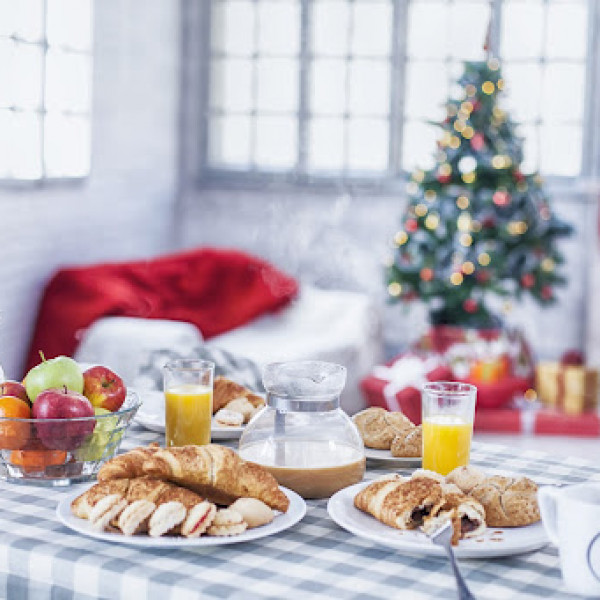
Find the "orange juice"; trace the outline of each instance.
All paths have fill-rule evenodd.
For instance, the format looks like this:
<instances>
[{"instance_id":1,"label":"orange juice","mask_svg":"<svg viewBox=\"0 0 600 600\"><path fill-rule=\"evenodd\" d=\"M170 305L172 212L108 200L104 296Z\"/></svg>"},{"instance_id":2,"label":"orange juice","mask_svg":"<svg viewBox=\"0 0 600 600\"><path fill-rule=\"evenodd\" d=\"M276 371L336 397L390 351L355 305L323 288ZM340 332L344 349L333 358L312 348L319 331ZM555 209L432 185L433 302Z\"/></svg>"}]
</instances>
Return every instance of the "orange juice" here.
<instances>
[{"instance_id":1,"label":"orange juice","mask_svg":"<svg viewBox=\"0 0 600 600\"><path fill-rule=\"evenodd\" d=\"M212 393L212 387L198 384L179 384L165 390L166 446L181 446L191 444L201 445L211 443Z\"/></svg>"},{"instance_id":2,"label":"orange juice","mask_svg":"<svg viewBox=\"0 0 600 600\"><path fill-rule=\"evenodd\" d=\"M429 417L423 421L423 468L445 475L457 467L469 464L470 446L472 434L472 423L466 422L458 416L450 415L438 415Z\"/></svg>"}]
</instances>

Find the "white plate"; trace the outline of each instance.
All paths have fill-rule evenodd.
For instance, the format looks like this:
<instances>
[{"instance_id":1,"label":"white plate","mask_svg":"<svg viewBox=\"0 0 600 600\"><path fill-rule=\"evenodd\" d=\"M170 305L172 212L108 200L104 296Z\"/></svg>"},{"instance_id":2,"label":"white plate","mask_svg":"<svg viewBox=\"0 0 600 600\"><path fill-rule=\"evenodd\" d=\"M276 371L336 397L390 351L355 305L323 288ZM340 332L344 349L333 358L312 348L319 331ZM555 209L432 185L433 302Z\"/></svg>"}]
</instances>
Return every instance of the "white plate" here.
<instances>
[{"instance_id":1,"label":"white plate","mask_svg":"<svg viewBox=\"0 0 600 600\"><path fill-rule=\"evenodd\" d=\"M370 515L355 508L353 501L357 493L370 482L363 482L341 490L331 497L328 503L328 513L337 524L351 533L363 538L410 553L429 555L444 555L444 549L434 545L425 534L417 530L403 531L385 525ZM477 538L461 540L453 550L458 558L485 558L519 554L538 549L549 543L541 521L528 526L512 528L488 528L485 534Z\"/></svg>"},{"instance_id":2,"label":"white plate","mask_svg":"<svg viewBox=\"0 0 600 600\"><path fill-rule=\"evenodd\" d=\"M138 390L137 393L142 398L143 402L135 417L135 421L147 429L159 433L165 433L165 417L164 412L165 408L163 392L157 391L145 390L142 392ZM213 420L211 428L211 440L217 440L238 439L244 430L244 426L234 427L226 427L218 425Z\"/></svg>"},{"instance_id":3,"label":"white plate","mask_svg":"<svg viewBox=\"0 0 600 600\"><path fill-rule=\"evenodd\" d=\"M215 536L203 536L196 538L170 537L166 536L153 538L146 535L132 536L127 536L117 533L95 531L88 520L75 517L71 512L70 506L73 500L86 490L81 489L63 498L57 506L56 513L60 521L67 527L83 535L104 541L147 548L178 548L212 546L230 544L254 540L281 532L291 527L297 523L304 517L306 510L305 501L296 493L286 488L280 487L291 501L287 513L277 513L274 519L270 524L247 530L240 535L223 537Z\"/></svg>"},{"instance_id":4,"label":"white plate","mask_svg":"<svg viewBox=\"0 0 600 600\"><path fill-rule=\"evenodd\" d=\"M379 450L365 447L365 457L369 460L373 461L384 462L391 466L410 468L413 467L421 467L422 463L422 457L394 457L389 450Z\"/></svg>"}]
</instances>

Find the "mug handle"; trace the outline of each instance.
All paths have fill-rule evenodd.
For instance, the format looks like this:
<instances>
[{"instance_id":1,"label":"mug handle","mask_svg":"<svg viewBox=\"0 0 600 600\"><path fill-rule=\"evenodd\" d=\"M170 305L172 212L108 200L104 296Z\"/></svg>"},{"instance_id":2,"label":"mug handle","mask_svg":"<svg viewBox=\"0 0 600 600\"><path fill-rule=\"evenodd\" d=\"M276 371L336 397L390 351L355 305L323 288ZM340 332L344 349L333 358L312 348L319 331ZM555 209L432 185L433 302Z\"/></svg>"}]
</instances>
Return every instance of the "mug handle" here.
<instances>
[{"instance_id":1,"label":"mug handle","mask_svg":"<svg viewBox=\"0 0 600 600\"><path fill-rule=\"evenodd\" d=\"M538 496L539 506L543 524L550 540L554 545L558 546L559 542L557 526L556 505L556 496L559 489L550 485L542 487L538 490Z\"/></svg>"},{"instance_id":2,"label":"mug handle","mask_svg":"<svg viewBox=\"0 0 600 600\"><path fill-rule=\"evenodd\" d=\"M600 581L600 572L596 570L596 567L592 563L592 551L595 544L600 544L600 532L594 536L589 545L587 551L586 556L588 564L590 571L597 580Z\"/></svg>"}]
</instances>

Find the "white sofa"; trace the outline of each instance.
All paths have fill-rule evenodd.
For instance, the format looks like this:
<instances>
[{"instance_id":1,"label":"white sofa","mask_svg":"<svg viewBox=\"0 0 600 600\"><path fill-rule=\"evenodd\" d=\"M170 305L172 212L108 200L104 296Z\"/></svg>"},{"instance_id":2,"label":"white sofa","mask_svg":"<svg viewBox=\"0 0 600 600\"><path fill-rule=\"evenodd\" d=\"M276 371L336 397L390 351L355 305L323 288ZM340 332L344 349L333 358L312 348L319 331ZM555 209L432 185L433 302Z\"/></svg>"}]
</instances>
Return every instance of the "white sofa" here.
<instances>
[{"instance_id":1,"label":"white sofa","mask_svg":"<svg viewBox=\"0 0 600 600\"><path fill-rule=\"evenodd\" d=\"M140 368L151 352L162 349L173 350L185 355L201 344L226 350L233 354L253 360L261 367L271 362L294 360L322 360L342 364L348 368L347 382L342 398L342 407L351 414L365 407L359 388L359 382L382 357L381 333L378 312L370 298L360 293L336 290L324 290L303 284L298 298L280 312L261 317L243 326L203 342L202 336L195 326L181 322L123 317L106 317L97 321L86 331L75 355L80 362L105 364L120 374L128 385L132 385Z\"/></svg>"}]
</instances>

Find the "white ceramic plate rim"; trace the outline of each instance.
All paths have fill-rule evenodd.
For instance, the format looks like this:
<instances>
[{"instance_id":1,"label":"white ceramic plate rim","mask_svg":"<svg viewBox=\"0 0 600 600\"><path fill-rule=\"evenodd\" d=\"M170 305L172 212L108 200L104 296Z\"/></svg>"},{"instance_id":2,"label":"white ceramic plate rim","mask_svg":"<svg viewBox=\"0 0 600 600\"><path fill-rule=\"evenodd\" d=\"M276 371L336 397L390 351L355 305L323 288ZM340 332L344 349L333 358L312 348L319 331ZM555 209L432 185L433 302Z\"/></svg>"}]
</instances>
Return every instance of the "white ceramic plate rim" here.
<instances>
[{"instance_id":1,"label":"white ceramic plate rim","mask_svg":"<svg viewBox=\"0 0 600 600\"><path fill-rule=\"evenodd\" d=\"M117 533L95 531L88 520L77 518L71 512L71 502L88 488L83 488L62 498L56 509L57 517L66 527L85 536L108 542L147 548L179 548L220 546L254 540L279 533L293 526L303 518L306 512L306 503L298 494L284 487L279 487L291 501L287 513L277 513L274 519L270 524L247 530L240 535L223 537L213 536L202 536L197 538L165 537L152 538L146 535L134 536L127 536Z\"/></svg>"},{"instance_id":2,"label":"white ceramic plate rim","mask_svg":"<svg viewBox=\"0 0 600 600\"><path fill-rule=\"evenodd\" d=\"M422 464L422 457L396 457L392 456L389 450L383 450L364 447L365 456L368 460L384 462L398 466L411 467L420 467Z\"/></svg>"},{"instance_id":3,"label":"white ceramic plate rim","mask_svg":"<svg viewBox=\"0 0 600 600\"><path fill-rule=\"evenodd\" d=\"M354 496L371 482L362 482L339 491L330 498L327 508L330 516L340 527L359 537L409 553L428 555L444 555L443 548L436 546L421 531L401 531L383 524L373 517L357 509L353 504ZM481 541L477 542L478 538L461 540L453 551L458 558L488 558L519 554L539 549L549 543L541 521L528 526L513 528L488 528ZM500 541L491 541L495 538Z\"/></svg>"}]
</instances>

